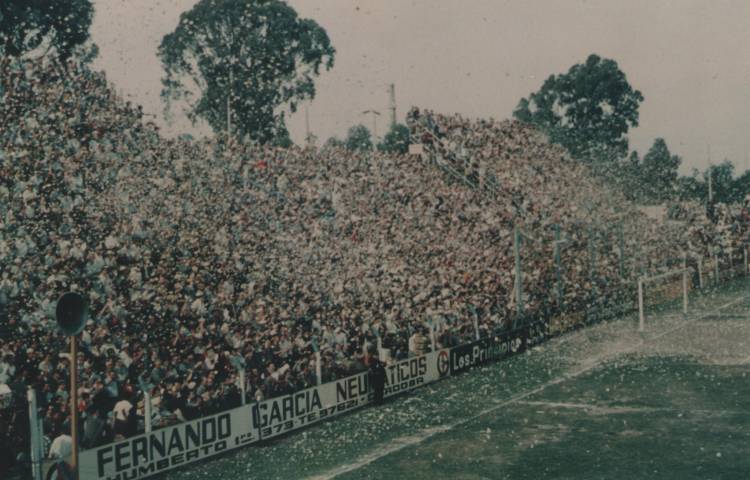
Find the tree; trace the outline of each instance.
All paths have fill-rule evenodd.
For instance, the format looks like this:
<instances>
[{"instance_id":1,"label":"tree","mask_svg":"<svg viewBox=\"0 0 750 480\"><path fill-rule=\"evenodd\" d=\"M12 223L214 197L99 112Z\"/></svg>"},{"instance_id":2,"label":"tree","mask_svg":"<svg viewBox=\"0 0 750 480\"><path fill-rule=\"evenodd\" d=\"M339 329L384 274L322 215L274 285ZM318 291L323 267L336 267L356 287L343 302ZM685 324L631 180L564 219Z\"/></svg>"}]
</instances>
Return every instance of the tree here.
<instances>
[{"instance_id":1,"label":"tree","mask_svg":"<svg viewBox=\"0 0 750 480\"><path fill-rule=\"evenodd\" d=\"M740 175L734 182L735 186L734 189L736 193L737 201L741 203L750 195L750 170L746 170L744 174Z\"/></svg>"},{"instance_id":2,"label":"tree","mask_svg":"<svg viewBox=\"0 0 750 480\"><path fill-rule=\"evenodd\" d=\"M348 131L347 137L345 143L346 148L353 151L357 151L372 150L373 145L370 131L363 125L359 124L351 127Z\"/></svg>"},{"instance_id":3,"label":"tree","mask_svg":"<svg viewBox=\"0 0 750 480\"><path fill-rule=\"evenodd\" d=\"M391 153L399 153L403 154L408 152L410 140L410 132L408 127L402 124L395 123L384 137L382 142L377 146L380 151Z\"/></svg>"},{"instance_id":4,"label":"tree","mask_svg":"<svg viewBox=\"0 0 750 480\"><path fill-rule=\"evenodd\" d=\"M617 168L620 174L609 177L617 180L617 184L629 200L636 201L642 198L644 193L642 188L640 175L641 169L641 160L638 152L633 150L628 158L621 160Z\"/></svg>"},{"instance_id":5,"label":"tree","mask_svg":"<svg viewBox=\"0 0 750 480\"><path fill-rule=\"evenodd\" d=\"M93 20L94 8L90 0L1 0L0 5L0 45L6 54L15 57L22 56L41 47L47 51L54 50L63 61L69 58L77 46L82 45L89 39L89 29Z\"/></svg>"},{"instance_id":6,"label":"tree","mask_svg":"<svg viewBox=\"0 0 750 480\"><path fill-rule=\"evenodd\" d=\"M643 99L642 93L632 88L614 60L604 59L592 54L584 64L573 65L566 74L552 75L546 80L539 91L521 99L514 113L516 119L536 125L550 136L551 140L564 146L575 158L604 160L609 161L624 157L628 150L628 129L638 125L639 106Z\"/></svg>"},{"instance_id":7,"label":"tree","mask_svg":"<svg viewBox=\"0 0 750 480\"><path fill-rule=\"evenodd\" d=\"M216 133L228 130L227 111L231 111L232 133L264 143L272 142L285 137L284 106L295 112L299 102L313 98L315 94L314 78L318 76L322 67L327 70L333 67L335 51L325 30L312 20L299 18L295 10L281 0L200 0L191 10L182 14L176 30L163 38L158 53L165 71L162 94L168 112L173 101L182 102L188 117L194 122L203 118Z\"/></svg>"},{"instance_id":8,"label":"tree","mask_svg":"<svg viewBox=\"0 0 750 480\"><path fill-rule=\"evenodd\" d=\"M326 150L327 149L331 149L344 148L346 147L345 142L338 138L334 136L335 137L329 137L323 145L322 149Z\"/></svg>"},{"instance_id":9,"label":"tree","mask_svg":"<svg viewBox=\"0 0 750 480\"><path fill-rule=\"evenodd\" d=\"M679 195L681 200L696 200L704 203L707 196L707 185L701 176L701 172L694 168L691 176L681 176L677 181Z\"/></svg>"},{"instance_id":10,"label":"tree","mask_svg":"<svg viewBox=\"0 0 750 480\"><path fill-rule=\"evenodd\" d=\"M720 165L712 165L706 173L706 179L710 173L712 179L713 201L727 204L738 202L744 197L742 185L734 179L734 174L735 168L733 164L729 159L725 159Z\"/></svg>"},{"instance_id":11,"label":"tree","mask_svg":"<svg viewBox=\"0 0 750 480\"><path fill-rule=\"evenodd\" d=\"M643 158L640 168L640 181L643 186L646 199L651 201L662 202L671 198L676 194L677 190L678 169L682 161L679 156L671 154L663 138L657 138L648 152Z\"/></svg>"}]
</instances>

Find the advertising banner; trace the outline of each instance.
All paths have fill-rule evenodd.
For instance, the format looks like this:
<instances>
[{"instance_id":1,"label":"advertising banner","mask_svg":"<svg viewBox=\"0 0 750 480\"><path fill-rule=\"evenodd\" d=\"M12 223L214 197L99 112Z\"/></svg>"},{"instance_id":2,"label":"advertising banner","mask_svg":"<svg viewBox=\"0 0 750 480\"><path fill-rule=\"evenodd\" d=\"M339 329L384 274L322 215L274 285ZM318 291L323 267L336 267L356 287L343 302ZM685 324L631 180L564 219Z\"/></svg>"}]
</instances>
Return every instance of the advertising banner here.
<instances>
[{"instance_id":1,"label":"advertising banner","mask_svg":"<svg viewBox=\"0 0 750 480\"><path fill-rule=\"evenodd\" d=\"M550 335L550 331L549 322L545 319L539 320L530 323L527 327L527 333L525 336L526 341L525 348L530 348L538 345L544 342Z\"/></svg>"},{"instance_id":2,"label":"advertising banner","mask_svg":"<svg viewBox=\"0 0 750 480\"><path fill-rule=\"evenodd\" d=\"M253 407L245 406L218 414L168 427L157 430L104 446L81 452L79 460L79 475L81 480L131 480L143 478L191 463L257 441L258 437L251 413Z\"/></svg>"},{"instance_id":3,"label":"advertising banner","mask_svg":"<svg viewBox=\"0 0 750 480\"><path fill-rule=\"evenodd\" d=\"M484 338L474 342L456 347L450 350L450 374L453 375L471 368L488 362L505 358L523 350L527 340L528 332L528 326L517 330L507 332L491 337Z\"/></svg>"},{"instance_id":4,"label":"advertising banner","mask_svg":"<svg viewBox=\"0 0 750 480\"><path fill-rule=\"evenodd\" d=\"M352 410L372 402L373 394L366 371L358 374L336 381L219 414L139 435L119 442L82 452L79 460L81 480L133 480L147 477L263 439L272 438ZM386 367L385 397L391 397L437 380L450 374L450 350L446 349L393 363Z\"/></svg>"},{"instance_id":5,"label":"advertising banner","mask_svg":"<svg viewBox=\"0 0 750 480\"><path fill-rule=\"evenodd\" d=\"M262 401L258 406L255 422L260 429L259 434L261 439L271 438L335 416L360 407L372 402L373 395L366 371L349 377L304 390L294 394ZM411 358L386 366L385 398L419 387L427 383L435 381L448 373L448 349Z\"/></svg>"}]
</instances>

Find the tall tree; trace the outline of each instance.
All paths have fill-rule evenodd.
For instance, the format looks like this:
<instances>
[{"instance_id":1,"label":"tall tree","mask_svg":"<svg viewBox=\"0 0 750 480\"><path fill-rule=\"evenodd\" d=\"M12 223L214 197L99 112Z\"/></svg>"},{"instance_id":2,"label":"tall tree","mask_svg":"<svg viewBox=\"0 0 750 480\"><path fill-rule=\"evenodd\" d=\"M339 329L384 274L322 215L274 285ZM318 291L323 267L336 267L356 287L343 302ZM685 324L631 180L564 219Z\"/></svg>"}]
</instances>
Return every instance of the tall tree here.
<instances>
[{"instance_id":1,"label":"tall tree","mask_svg":"<svg viewBox=\"0 0 750 480\"><path fill-rule=\"evenodd\" d=\"M680 176L677 181L679 195L681 200L696 200L704 203L707 195L707 185L701 172L694 168L690 176Z\"/></svg>"},{"instance_id":2,"label":"tall tree","mask_svg":"<svg viewBox=\"0 0 750 480\"><path fill-rule=\"evenodd\" d=\"M90 0L1 0L0 5L0 45L6 54L17 57L42 47L46 50L53 50L64 60L70 57L77 46L82 45L89 39L89 30L93 19L94 9Z\"/></svg>"},{"instance_id":3,"label":"tall tree","mask_svg":"<svg viewBox=\"0 0 750 480\"><path fill-rule=\"evenodd\" d=\"M379 150L391 153L407 153L408 151L410 139L410 132L408 127L402 124L395 123L384 137L382 142L378 146Z\"/></svg>"},{"instance_id":4,"label":"tall tree","mask_svg":"<svg viewBox=\"0 0 750 480\"><path fill-rule=\"evenodd\" d=\"M328 138L322 147L323 150L328 149L332 149L345 148L346 146L344 141L334 136Z\"/></svg>"},{"instance_id":5,"label":"tall tree","mask_svg":"<svg viewBox=\"0 0 750 480\"><path fill-rule=\"evenodd\" d=\"M335 51L325 30L312 20L300 18L292 7L279 0L201 0L189 11L182 14L176 30L163 38L158 53L165 71L162 94L169 110L172 101L185 102L187 116L194 122L202 118L217 132L226 131L228 126L227 111L231 112L232 131L241 137L248 136L254 140L267 143L286 136L283 108L287 107L294 113L299 102L315 96L314 78L318 76L322 67L327 70L333 67Z\"/></svg>"},{"instance_id":6,"label":"tall tree","mask_svg":"<svg viewBox=\"0 0 750 480\"><path fill-rule=\"evenodd\" d=\"M735 188L736 194L740 203L742 203L750 197L750 170L746 170L742 175L738 176L735 180Z\"/></svg>"},{"instance_id":7,"label":"tall tree","mask_svg":"<svg viewBox=\"0 0 750 480\"><path fill-rule=\"evenodd\" d=\"M645 200L650 201L661 202L674 197L677 192L678 169L682 161L679 156L671 154L664 139L662 138L657 138L648 152L643 158L640 168L640 179L645 191Z\"/></svg>"},{"instance_id":8,"label":"tall tree","mask_svg":"<svg viewBox=\"0 0 750 480\"><path fill-rule=\"evenodd\" d=\"M641 164L641 160L638 152L634 150L627 158L620 161L617 167L619 174L611 177L616 180L618 185L629 200L636 201L642 198L644 194L640 178Z\"/></svg>"},{"instance_id":9,"label":"tall tree","mask_svg":"<svg viewBox=\"0 0 750 480\"><path fill-rule=\"evenodd\" d=\"M371 150L373 146L371 132L363 125L359 124L351 127L348 131L347 137L345 143L346 148L350 150L357 151Z\"/></svg>"},{"instance_id":10,"label":"tall tree","mask_svg":"<svg viewBox=\"0 0 750 480\"><path fill-rule=\"evenodd\" d=\"M706 177L708 177L709 171L712 178L713 196L713 201L723 203L732 203L740 201L743 196L741 186L735 181L734 176L735 167L729 159L725 159L721 164L710 166L706 173Z\"/></svg>"},{"instance_id":11,"label":"tall tree","mask_svg":"<svg viewBox=\"0 0 750 480\"><path fill-rule=\"evenodd\" d=\"M539 91L521 99L513 115L520 120L535 124L548 134L552 141L562 144L574 157L584 159L613 160L625 157L628 150L628 134L629 128L638 126L639 106L643 99L641 92L633 89L614 60L601 58L592 54L585 63L572 66L566 74L551 75L544 83Z\"/></svg>"}]
</instances>

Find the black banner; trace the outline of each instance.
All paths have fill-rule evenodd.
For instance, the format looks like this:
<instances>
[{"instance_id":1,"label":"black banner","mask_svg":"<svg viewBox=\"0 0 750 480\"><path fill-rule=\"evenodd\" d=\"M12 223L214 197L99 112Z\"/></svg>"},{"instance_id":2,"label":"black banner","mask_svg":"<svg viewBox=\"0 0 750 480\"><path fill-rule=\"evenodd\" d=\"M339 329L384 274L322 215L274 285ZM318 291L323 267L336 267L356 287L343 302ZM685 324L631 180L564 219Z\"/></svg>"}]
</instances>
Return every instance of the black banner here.
<instances>
[{"instance_id":1,"label":"black banner","mask_svg":"<svg viewBox=\"0 0 750 480\"><path fill-rule=\"evenodd\" d=\"M464 345L453 348L450 352L450 369L451 375L464 371L475 366L484 364L488 362L502 359L523 351L528 342L528 335L529 329L527 325L525 327L486 338Z\"/></svg>"}]
</instances>

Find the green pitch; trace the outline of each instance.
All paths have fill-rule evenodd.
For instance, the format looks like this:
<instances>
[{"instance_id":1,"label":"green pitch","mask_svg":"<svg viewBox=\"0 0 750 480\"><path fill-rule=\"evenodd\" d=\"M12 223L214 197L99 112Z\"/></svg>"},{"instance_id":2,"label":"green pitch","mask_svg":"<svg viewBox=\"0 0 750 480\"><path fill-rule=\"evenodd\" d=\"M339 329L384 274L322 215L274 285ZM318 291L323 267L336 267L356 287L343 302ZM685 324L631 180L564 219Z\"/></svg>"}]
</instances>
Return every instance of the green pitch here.
<instances>
[{"instance_id":1,"label":"green pitch","mask_svg":"<svg viewBox=\"0 0 750 480\"><path fill-rule=\"evenodd\" d=\"M396 399L379 408L368 408L264 445L253 447L166 476L171 479L335 478L346 479L642 479L750 479L750 291L750 282L737 282L718 292L691 298L691 312L686 320L677 308L649 313L644 334L636 332L637 320L634 315L581 330L553 340L525 354L433 384Z\"/></svg>"}]
</instances>

